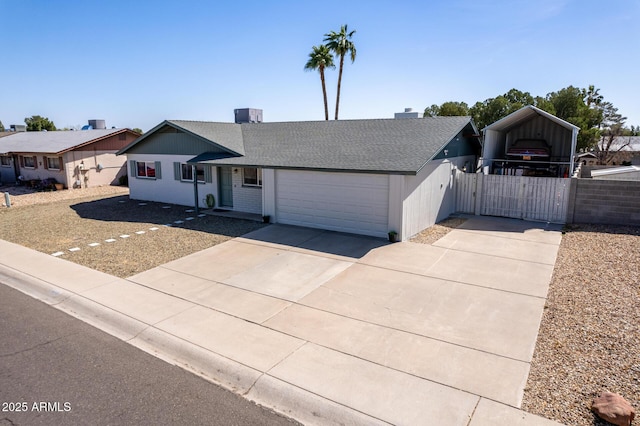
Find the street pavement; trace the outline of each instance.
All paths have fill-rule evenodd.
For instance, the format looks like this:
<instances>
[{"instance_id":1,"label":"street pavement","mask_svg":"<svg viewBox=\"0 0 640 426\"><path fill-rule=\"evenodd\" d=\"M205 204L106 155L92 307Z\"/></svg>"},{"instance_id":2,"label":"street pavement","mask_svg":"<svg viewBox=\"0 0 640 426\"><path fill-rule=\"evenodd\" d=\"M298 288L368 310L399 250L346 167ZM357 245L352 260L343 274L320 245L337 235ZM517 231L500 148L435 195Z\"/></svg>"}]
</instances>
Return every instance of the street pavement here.
<instances>
[{"instance_id":1,"label":"street pavement","mask_svg":"<svg viewBox=\"0 0 640 426\"><path fill-rule=\"evenodd\" d=\"M79 320L7 286L0 286L0 425L144 425L182 424L195 425L294 425L292 421L247 400L182 369L162 361Z\"/></svg>"},{"instance_id":2,"label":"street pavement","mask_svg":"<svg viewBox=\"0 0 640 426\"><path fill-rule=\"evenodd\" d=\"M519 411L561 235L559 226L506 219L473 217L432 245L409 243L390 244L378 239L305 228L273 225L123 280L0 240L0 276L5 282L169 362L193 371L255 402L309 424L431 424L475 426L487 424L550 425L557 423Z\"/></svg>"}]
</instances>

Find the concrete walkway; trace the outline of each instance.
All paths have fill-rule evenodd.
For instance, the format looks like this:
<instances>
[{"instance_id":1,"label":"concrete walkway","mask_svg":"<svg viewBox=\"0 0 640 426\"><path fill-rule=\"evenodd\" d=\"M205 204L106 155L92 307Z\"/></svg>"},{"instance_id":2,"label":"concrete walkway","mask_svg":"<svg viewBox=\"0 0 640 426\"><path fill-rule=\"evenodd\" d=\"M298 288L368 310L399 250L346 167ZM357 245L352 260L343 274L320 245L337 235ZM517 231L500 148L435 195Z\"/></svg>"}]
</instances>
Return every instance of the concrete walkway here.
<instances>
[{"instance_id":1,"label":"concrete walkway","mask_svg":"<svg viewBox=\"0 0 640 426\"><path fill-rule=\"evenodd\" d=\"M557 226L497 218L469 217L465 223L432 245L409 243L388 244L383 240L305 228L272 225L124 280L0 240L0 280L52 305L169 362L192 371L257 402L308 424L431 424L471 426L504 424L517 425L552 425L557 423L519 411L561 235Z\"/></svg>"}]
</instances>

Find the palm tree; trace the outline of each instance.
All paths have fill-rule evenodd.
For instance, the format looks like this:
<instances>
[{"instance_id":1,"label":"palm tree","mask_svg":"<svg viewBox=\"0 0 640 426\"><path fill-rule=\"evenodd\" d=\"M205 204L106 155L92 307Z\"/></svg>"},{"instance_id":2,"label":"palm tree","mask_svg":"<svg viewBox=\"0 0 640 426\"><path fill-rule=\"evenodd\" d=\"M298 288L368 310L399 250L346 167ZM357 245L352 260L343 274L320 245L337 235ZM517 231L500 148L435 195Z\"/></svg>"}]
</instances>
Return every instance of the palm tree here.
<instances>
[{"instance_id":1,"label":"palm tree","mask_svg":"<svg viewBox=\"0 0 640 426\"><path fill-rule=\"evenodd\" d=\"M309 59L305 65L304 69L308 71L315 70L319 70L322 86L325 115L325 120L329 119L327 95L326 90L325 77L324 72L325 68L335 68L332 54L327 46L323 45L313 46L312 51L309 55Z\"/></svg>"},{"instance_id":2,"label":"palm tree","mask_svg":"<svg viewBox=\"0 0 640 426\"><path fill-rule=\"evenodd\" d=\"M332 31L325 35L324 41L329 49L331 51L340 57L339 72L337 90L335 115L335 119L338 119L341 84L344 60L345 55L349 52L352 64L355 60L356 56L356 49L354 44L351 39L356 31L354 30L348 33L347 25L342 25L339 32Z\"/></svg>"}]
</instances>

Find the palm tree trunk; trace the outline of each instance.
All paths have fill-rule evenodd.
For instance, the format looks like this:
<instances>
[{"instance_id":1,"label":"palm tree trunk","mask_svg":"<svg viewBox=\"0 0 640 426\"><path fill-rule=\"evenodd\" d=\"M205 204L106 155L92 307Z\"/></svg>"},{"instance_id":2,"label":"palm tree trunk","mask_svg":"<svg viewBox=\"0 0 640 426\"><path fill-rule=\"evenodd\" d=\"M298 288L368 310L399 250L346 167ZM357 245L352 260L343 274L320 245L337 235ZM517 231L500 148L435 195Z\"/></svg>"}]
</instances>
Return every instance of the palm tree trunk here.
<instances>
[{"instance_id":1,"label":"palm tree trunk","mask_svg":"<svg viewBox=\"0 0 640 426\"><path fill-rule=\"evenodd\" d=\"M324 70L324 67L320 67L320 74L322 86L324 105L325 116L325 120L328 121L329 119L327 94L326 89Z\"/></svg>"},{"instance_id":2,"label":"palm tree trunk","mask_svg":"<svg viewBox=\"0 0 640 426\"><path fill-rule=\"evenodd\" d=\"M340 97L341 85L341 81L343 69L344 58L344 54L342 54L340 58L339 74L337 88L336 104L335 115L335 120L338 120L339 105Z\"/></svg>"}]
</instances>

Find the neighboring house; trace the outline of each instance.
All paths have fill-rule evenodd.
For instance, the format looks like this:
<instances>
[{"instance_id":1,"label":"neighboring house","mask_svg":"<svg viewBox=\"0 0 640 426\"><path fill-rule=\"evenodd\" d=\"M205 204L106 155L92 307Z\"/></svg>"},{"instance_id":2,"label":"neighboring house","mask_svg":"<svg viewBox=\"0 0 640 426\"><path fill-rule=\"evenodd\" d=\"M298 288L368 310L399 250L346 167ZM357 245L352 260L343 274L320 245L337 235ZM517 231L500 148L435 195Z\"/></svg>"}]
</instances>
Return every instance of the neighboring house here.
<instances>
[{"instance_id":1,"label":"neighboring house","mask_svg":"<svg viewBox=\"0 0 640 426\"><path fill-rule=\"evenodd\" d=\"M576 155L576 162L581 164L584 166L593 166L598 164L598 159L595 153L594 153L590 151L588 152L583 152Z\"/></svg>"},{"instance_id":2,"label":"neighboring house","mask_svg":"<svg viewBox=\"0 0 640 426\"><path fill-rule=\"evenodd\" d=\"M526 106L509 115L483 129L483 138L484 144L482 165L486 174L549 177L568 177L573 174L574 158L579 127L567 122L533 106Z\"/></svg>"},{"instance_id":3,"label":"neighboring house","mask_svg":"<svg viewBox=\"0 0 640 426\"><path fill-rule=\"evenodd\" d=\"M35 132L13 132L7 136L0 138L0 182L12 184L20 180L25 182L52 178L68 188L88 187L117 184L120 176L126 175L125 159L114 155L118 150L129 144L140 135L128 129L100 129L98 130Z\"/></svg>"},{"instance_id":4,"label":"neighboring house","mask_svg":"<svg viewBox=\"0 0 640 426\"><path fill-rule=\"evenodd\" d=\"M469 117L437 117L433 118L399 120L387 119L268 123L222 123L166 120L117 153L126 154L129 164L130 198L194 206L194 176L199 206L204 207L207 194L215 196L216 208L268 216L272 222L383 237L390 231L396 231L401 239L405 239L445 218L454 211L453 169L474 170L481 151L477 130Z\"/></svg>"},{"instance_id":5,"label":"neighboring house","mask_svg":"<svg viewBox=\"0 0 640 426\"><path fill-rule=\"evenodd\" d=\"M596 164L618 165L627 164L637 164L640 157L640 136L617 136L609 147L608 152L603 152L608 142L608 138L604 137L598 141L596 148L593 152L597 160Z\"/></svg>"}]
</instances>

